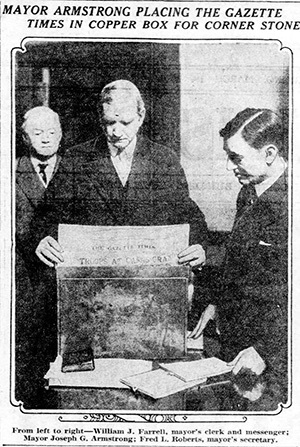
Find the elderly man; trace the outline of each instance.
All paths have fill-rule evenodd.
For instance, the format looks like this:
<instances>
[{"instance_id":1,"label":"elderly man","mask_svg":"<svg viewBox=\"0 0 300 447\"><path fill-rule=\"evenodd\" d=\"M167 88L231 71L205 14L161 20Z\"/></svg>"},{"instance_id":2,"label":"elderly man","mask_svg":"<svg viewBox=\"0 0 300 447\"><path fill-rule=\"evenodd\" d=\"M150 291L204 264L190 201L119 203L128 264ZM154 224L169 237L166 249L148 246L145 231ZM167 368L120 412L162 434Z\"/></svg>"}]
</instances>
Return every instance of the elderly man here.
<instances>
[{"instance_id":1,"label":"elderly man","mask_svg":"<svg viewBox=\"0 0 300 447\"><path fill-rule=\"evenodd\" d=\"M49 226L49 220L42 225L46 230L36 250L37 257L47 265L52 266L63 261L63 252L56 239L57 223L72 223L90 225L165 225L189 223L191 228L190 235L191 246L179 255L179 263L190 264L193 268L201 267L205 260L204 246L207 238L207 228L203 214L190 198L185 174L175 154L167 148L152 142L138 133L145 116L145 107L140 92L134 84L125 80L119 80L109 84L102 89L99 105L100 122L104 135L70 150L70 156L65 158L64 166L48 196L48 204L53 216L51 232ZM55 208L51 207L55 201Z\"/></svg>"},{"instance_id":2,"label":"elderly man","mask_svg":"<svg viewBox=\"0 0 300 447\"><path fill-rule=\"evenodd\" d=\"M62 136L59 115L49 108L44 106L31 108L24 116L23 131L23 136L28 148L28 152L16 161L16 234L18 246L26 252L26 243L28 239L28 234L35 210L43 199L47 187L58 167L61 157L57 154Z\"/></svg>"},{"instance_id":3,"label":"elderly man","mask_svg":"<svg viewBox=\"0 0 300 447\"><path fill-rule=\"evenodd\" d=\"M274 409L279 402L286 402L287 382L287 367L288 253L288 208L286 163L283 157L283 131L280 118L269 109L247 109L237 114L220 132L224 140L224 149L228 157L227 169L231 169L242 186L237 199L237 211L235 220L227 246L221 288L217 302L219 328L222 347L221 354L226 361L232 361L233 374L241 374L247 371L252 375L263 375L267 378L264 384L267 388L260 399L254 404L248 405L248 409ZM209 319L215 318L215 307L209 304L191 336L196 337L200 335ZM257 400L263 387L262 383L246 395L250 400Z\"/></svg>"},{"instance_id":4,"label":"elderly man","mask_svg":"<svg viewBox=\"0 0 300 447\"><path fill-rule=\"evenodd\" d=\"M24 116L23 131L23 137L27 146L27 153L16 160L16 397L24 402L25 406L30 408L48 405L43 398L44 389L42 380L43 374L46 370L43 360L51 350L50 345L51 332L55 332L55 322L47 317L52 314L54 293L45 285L49 283L45 277L45 273L34 260L29 249L32 237L31 232L35 212L44 201L46 190L57 170L61 159L58 150L62 136L62 132L58 114L48 107L42 106L30 109ZM38 280L41 275L44 281Z\"/></svg>"}]
</instances>

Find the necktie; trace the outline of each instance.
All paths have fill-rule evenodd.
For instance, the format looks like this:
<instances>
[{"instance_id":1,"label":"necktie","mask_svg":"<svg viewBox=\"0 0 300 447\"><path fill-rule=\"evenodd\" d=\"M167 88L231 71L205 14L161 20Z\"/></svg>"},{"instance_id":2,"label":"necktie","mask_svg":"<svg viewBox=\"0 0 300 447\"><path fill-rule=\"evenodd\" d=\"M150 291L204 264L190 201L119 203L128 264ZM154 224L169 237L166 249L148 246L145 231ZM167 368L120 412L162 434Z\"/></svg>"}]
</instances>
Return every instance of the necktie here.
<instances>
[{"instance_id":1,"label":"necktie","mask_svg":"<svg viewBox=\"0 0 300 447\"><path fill-rule=\"evenodd\" d=\"M249 185L247 193L246 202L246 206L254 205L253 204L257 198L257 194L254 186L253 185Z\"/></svg>"},{"instance_id":2,"label":"necktie","mask_svg":"<svg viewBox=\"0 0 300 447\"><path fill-rule=\"evenodd\" d=\"M239 218L249 207L253 205L257 198L257 194L254 185L250 184L249 186L245 187L243 187L237 201L237 209L236 218Z\"/></svg>"},{"instance_id":3,"label":"necktie","mask_svg":"<svg viewBox=\"0 0 300 447\"><path fill-rule=\"evenodd\" d=\"M46 186L47 184L47 176L45 170L48 165L47 164L43 164L41 163L37 166L39 166L39 173L42 179L45 184Z\"/></svg>"}]
</instances>

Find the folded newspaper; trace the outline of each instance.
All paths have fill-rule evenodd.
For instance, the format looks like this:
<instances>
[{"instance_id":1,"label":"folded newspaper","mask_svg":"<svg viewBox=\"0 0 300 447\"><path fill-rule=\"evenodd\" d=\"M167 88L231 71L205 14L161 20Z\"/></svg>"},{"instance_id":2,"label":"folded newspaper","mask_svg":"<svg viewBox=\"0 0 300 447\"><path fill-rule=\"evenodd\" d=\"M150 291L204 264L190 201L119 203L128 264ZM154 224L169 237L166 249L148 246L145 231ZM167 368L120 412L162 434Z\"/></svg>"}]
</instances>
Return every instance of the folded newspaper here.
<instances>
[{"instance_id":1,"label":"folded newspaper","mask_svg":"<svg viewBox=\"0 0 300 447\"><path fill-rule=\"evenodd\" d=\"M159 369L137 374L121 379L122 383L132 388L134 392L138 391L155 399L163 398L181 391L183 391L206 382L207 378L213 377L231 372L232 368L218 358L213 357L211 358L187 362L163 363L159 364Z\"/></svg>"}]
</instances>

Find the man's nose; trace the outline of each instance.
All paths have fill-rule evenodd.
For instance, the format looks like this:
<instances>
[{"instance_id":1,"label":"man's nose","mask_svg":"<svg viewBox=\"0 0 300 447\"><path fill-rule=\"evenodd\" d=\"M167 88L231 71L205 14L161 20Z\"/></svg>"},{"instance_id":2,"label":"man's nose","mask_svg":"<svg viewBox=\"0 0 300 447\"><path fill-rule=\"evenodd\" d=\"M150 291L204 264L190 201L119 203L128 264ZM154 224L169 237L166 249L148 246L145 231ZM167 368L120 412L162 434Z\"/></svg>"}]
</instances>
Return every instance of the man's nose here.
<instances>
[{"instance_id":1,"label":"man's nose","mask_svg":"<svg viewBox=\"0 0 300 447\"><path fill-rule=\"evenodd\" d=\"M231 171L237 168L237 165L228 157L227 156L226 169L229 171Z\"/></svg>"},{"instance_id":2,"label":"man's nose","mask_svg":"<svg viewBox=\"0 0 300 447\"><path fill-rule=\"evenodd\" d=\"M42 141L45 142L49 142L50 138L50 133L46 132L43 132L42 137Z\"/></svg>"},{"instance_id":3,"label":"man's nose","mask_svg":"<svg viewBox=\"0 0 300 447\"><path fill-rule=\"evenodd\" d=\"M116 136L120 136L122 133L122 127L120 123L115 123L113 127L113 134Z\"/></svg>"}]
</instances>

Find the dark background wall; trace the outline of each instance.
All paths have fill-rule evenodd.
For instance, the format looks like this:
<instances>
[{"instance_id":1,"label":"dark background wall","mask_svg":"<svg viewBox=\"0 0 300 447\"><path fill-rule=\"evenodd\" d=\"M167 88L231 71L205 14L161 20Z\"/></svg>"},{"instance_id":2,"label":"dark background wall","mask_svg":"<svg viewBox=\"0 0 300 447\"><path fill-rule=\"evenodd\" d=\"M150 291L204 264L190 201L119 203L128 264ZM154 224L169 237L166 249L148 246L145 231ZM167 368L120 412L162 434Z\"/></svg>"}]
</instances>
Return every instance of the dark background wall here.
<instances>
[{"instance_id":1,"label":"dark background wall","mask_svg":"<svg viewBox=\"0 0 300 447\"><path fill-rule=\"evenodd\" d=\"M167 145L179 153L180 149L180 77L179 48L177 44L133 43L65 42L34 42L26 44L27 52L16 54L16 126L17 138L16 151L19 156L24 150L20 129L25 112L32 107L44 104L48 95L48 105L60 114L64 134L63 147L69 147L92 138L100 132L96 109L97 99L102 88L108 83L117 79L127 79L135 83L142 93L146 106L147 114L142 131L155 141ZM47 86L43 81L43 69L48 69L50 82Z\"/></svg>"}]
</instances>

